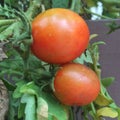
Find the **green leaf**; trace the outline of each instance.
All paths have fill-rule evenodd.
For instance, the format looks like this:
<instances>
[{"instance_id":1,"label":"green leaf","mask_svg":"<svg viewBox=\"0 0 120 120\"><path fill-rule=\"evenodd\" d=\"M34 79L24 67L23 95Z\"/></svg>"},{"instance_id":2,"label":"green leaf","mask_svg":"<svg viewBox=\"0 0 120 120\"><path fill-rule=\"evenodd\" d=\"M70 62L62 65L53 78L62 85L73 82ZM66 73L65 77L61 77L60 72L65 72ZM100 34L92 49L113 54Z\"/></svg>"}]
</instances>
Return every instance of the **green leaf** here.
<instances>
[{"instance_id":1,"label":"green leaf","mask_svg":"<svg viewBox=\"0 0 120 120\"><path fill-rule=\"evenodd\" d=\"M35 68L35 69L39 68L43 68L44 70L44 67L39 59L35 56L31 54L30 55L28 61L31 68Z\"/></svg>"},{"instance_id":2,"label":"green leaf","mask_svg":"<svg viewBox=\"0 0 120 120\"><path fill-rule=\"evenodd\" d=\"M30 82L26 84L21 87L20 92L25 94L36 95L37 96L39 92L39 90L38 86L35 85L34 82Z\"/></svg>"},{"instance_id":3,"label":"green leaf","mask_svg":"<svg viewBox=\"0 0 120 120\"><path fill-rule=\"evenodd\" d=\"M105 44L105 42L103 41L97 41L99 42L95 42L91 45L94 46Z\"/></svg>"},{"instance_id":4,"label":"green leaf","mask_svg":"<svg viewBox=\"0 0 120 120\"><path fill-rule=\"evenodd\" d=\"M86 53L83 53L80 57L75 59L74 62L83 64L83 63L87 62L85 63L93 63L92 60L90 53L87 49L85 52Z\"/></svg>"},{"instance_id":5,"label":"green leaf","mask_svg":"<svg viewBox=\"0 0 120 120\"><path fill-rule=\"evenodd\" d=\"M86 0L87 6L89 7L93 7L97 6L97 0Z\"/></svg>"},{"instance_id":6,"label":"green leaf","mask_svg":"<svg viewBox=\"0 0 120 120\"><path fill-rule=\"evenodd\" d=\"M83 11L82 8L82 4L81 0L72 0L71 7L70 9L77 13L81 13L82 15Z\"/></svg>"},{"instance_id":7,"label":"green leaf","mask_svg":"<svg viewBox=\"0 0 120 120\"><path fill-rule=\"evenodd\" d=\"M116 107L118 108L116 109L118 113L118 115L117 119L120 120L120 107Z\"/></svg>"},{"instance_id":8,"label":"green leaf","mask_svg":"<svg viewBox=\"0 0 120 120\"><path fill-rule=\"evenodd\" d=\"M0 77L0 78L3 82L7 89L7 90L12 91L15 89L15 85L13 84L9 81L4 78Z\"/></svg>"},{"instance_id":9,"label":"green leaf","mask_svg":"<svg viewBox=\"0 0 120 120\"><path fill-rule=\"evenodd\" d=\"M14 28L16 24L14 23L10 25L10 26L0 33L0 41L7 40L13 33Z\"/></svg>"},{"instance_id":10,"label":"green leaf","mask_svg":"<svg viewBox=\"0 0 120 120\"><path fill-rule=\"evenodd\" d=\"M113 21L110 23L105 24L109 27L108 35L109 34L113 32L118 29L120 29L120 24L118 24L114 21Z\"/></svg>"},{"instance_id":11,"label":"green leaf","mask_svg":"<svg viewBox=\"0 0 120 120\"><path fill-rule=\"evenodd\" d=\"M17 20L13 19L5 19L3 20L4 19L0 20L0 27L5 25L9 25L15 22Z\"/></svg>"},{"instance_id":12,"label":"green leaf","mask_svg":"<svg viewBox=\"0 0 120 120\"><path fill-rule=\"evenodd\" d=\"M22 9L24 4L25 4L25 2L20 0L4 0L4 3L8 5L12 8L13 7L17 8Z\"/></svg>"},{"instance_id":13,"label":"green leaf","mask_svg":"<svg viewBox=\"0 0 120 120\"><path fill-rule=\"evenodd\" d=\"M118 116L118 112L114 109L109 107L104 107L97 110L97 115L100 116L108 117L112 118L116 118Z\"/></svg>"},{"instance_id":14,"label":"green leaf","mask_svg":"<svg viewBox=\"0 0 120 120\"><path fill-rule=\"evenodd\" d=\"M4 3L6 3L10 5L13 3L13 4L18 0L4 0Z\"/></svg>"},{"instance_id":15,"label":"green leaf","mask_svg":"<svg viewBox=\"0 0 120 120\"><path fill-rule=\"evenodd\" d=\"M90 36L90 40L94 39L94 38L98 37L98 34L91 34Z\"/></svg>"},{"instance_id":16,"label":"green leaf","mask_svg":"<svg viewBox=\"0 0 120 120\"><path fill-rule=\"evenodd\" d=\"M25 104L21 103L20 104L20 105L18 109L18 117L19 119L23 117L24 115L25 117Z\"/></svg>"},{"instance_id":17,"label":"green leaf","mask_svg":"<svg viewBox=\"0 0 120 120\"><path fill-rule=\"evenodd\" d=\"M14 13L15 11L13 10L16 10L10 7L6 4L3 5L5 6L0 5L0 16L7 18L5 17L10 18L12 18L10 19L15 18L15 14Z\"/></svg>"},{"instance_id":18,"label":"green leaf","mask_svg":"<svg viewBox=\"0 0 120 120\"><path fill-rule=\"evenodd\" d=\"M52 7L55 8L68 8L69 2L69 0L52 0Z\"/></svg>"},{"instance_id":19,"label":"green leaf","mask_svg":"<svg viewBox=\"0 0 120 120\"><path fill-rule=\"evenodd\" d=\"M37 104L37 120L48 120L48 105L46 101L41 97L38 97Z\"/></svg>"},{"instance_id":20,"label":"green leaf","mask_svg":"<svg viewBox=\"0 0 120 120\"><path fill-rule=\"evenodd\" d=\"M44 94L46 93L42 94L43 99L47 102L48 106L48 110L49 114L48 115L50 116L48 116L50 120L54 120L53 119L58 120L68 120L69 119L69 115L68 108L60 103L52 94L46 94L48 93ZM51 117L52 119L50 119Z\"/></svg>"},{"instance_id":21,"label":"green leaf","mask_svg":"<svg viewBox=\"0 0 120 120\"><path fill-rule=\"evenodd\" d=\"M16 41L17 40L22 32L24 25L23 26L22 22L17 21L15 26L14 27L13 34L14 32L13 37Z\"/></svg>"},{"instance_id":22,"label":"green leaf","mask_svg":"<svg viewBox=\"0 0 120 120\"><path fill-rule=\"evenodd\" d=\"M3 25L5 26L1 26L0 29L0 34L2 32L10 26L8 25Z\"/></svg>"},{"instance_id":23,"label":"green leaf","mask_svg":"<svg viewBox=\"0 0 120 120\"><path fill-rule=\"evenodd\" d=\"M21 99L21 103L26 103L25 110L25 120L36 120L36 109L35 96L34 95L24 94Z\"/></svg>"},{"instance_id":24,"label":"green leaf","mask_svg":"<svg viewBox=\"0 0 120 120\"><path fill-rule=\"evenodd\" d=\"M106 77L108 78L103 78L101 81L104 86L107 87L111 85L115 80L115 78L113 77Z\"/></svg>"},{"instance_id":25,"label":"green leaf","mask_svg":"<svg viewBox=\"0 0 120 120\"><path fill-rule=\"evenodd\" d=\"M42 4L43 3L45 7L45 9L48 9L52 7L52 5L51 0L43 0Z\"/></svg>"},{"instance_id":26,"label":"green leaf","mask_svg":"<svg viewBox=\"0 0 120 120\"><path fill-rule=\"evenodd\" d=\"M24 81L19 81L21 82L16 83L16 87L17 86L15 90L14 91L13 96L14 98L18 98L22 96L22 93L20 91L21 87L26 84L25 83Z\"/></svg>"},{"instance_id":27,"label":"green leaf","mask_svg":"<svg viewBox=\"0 0 120 120\"><path fill-rule=\"evenodd\" d=\"M14 102L12 95L12 92L9 92L9 104L8 117L9 120L15 120L14 115L15 117L15 110L13 106Z\"/></svg>"},{"instance_id":28,"label":"green leaf","mask_svg":"<svg viewBox=\"0 0 120 120\"><path fill-rule=\"evenodd\" d=\"M109 105L114 101L112 99L108 98L105 96L101 94L100 93L94 102L98 105L101 106L105 106Z\"/></svg>"}]
</instances>

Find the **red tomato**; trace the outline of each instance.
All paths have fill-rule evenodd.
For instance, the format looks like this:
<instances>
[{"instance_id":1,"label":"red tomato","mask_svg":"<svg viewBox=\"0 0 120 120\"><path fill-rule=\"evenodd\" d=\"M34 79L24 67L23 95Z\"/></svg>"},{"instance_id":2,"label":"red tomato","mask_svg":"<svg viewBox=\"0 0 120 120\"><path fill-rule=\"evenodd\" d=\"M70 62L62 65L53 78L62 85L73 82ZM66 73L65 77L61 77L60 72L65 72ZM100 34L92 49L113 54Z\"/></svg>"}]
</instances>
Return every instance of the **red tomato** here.
<instances>
[{"instance_id":1,"label":"red tomato","mask_svg":"<svg viewBox=\"0 0 120 120\"><path fill-rule=\"evenodd\" d=\"M100 82L98 77L94 71L84 65L76 63L70 63L72 64L67 64L61 67L57 72L54 79L54 92L56 96L63 104L70 105L75 105L79 106L86 105L90 103L95 100L99 93L100 89Z\"/></svg>"},{"instance_id":2,"label":"red tomato","mask_svg":"<svg viewBox=\"0 0 120 120\"><path fill-rule=\"evenodd\" d=\"M56 64L60 64L68 62L74 59L82 54L87 47L89 42L89 30L87 25L85 22L79 15L72 11L67 9L59 8L53 8L55 9L50 9L40 14L33 20L32 25L32 32L33 40L32 47L32 51L37 57L46 62Z\"/></svg>"}]
</instances>

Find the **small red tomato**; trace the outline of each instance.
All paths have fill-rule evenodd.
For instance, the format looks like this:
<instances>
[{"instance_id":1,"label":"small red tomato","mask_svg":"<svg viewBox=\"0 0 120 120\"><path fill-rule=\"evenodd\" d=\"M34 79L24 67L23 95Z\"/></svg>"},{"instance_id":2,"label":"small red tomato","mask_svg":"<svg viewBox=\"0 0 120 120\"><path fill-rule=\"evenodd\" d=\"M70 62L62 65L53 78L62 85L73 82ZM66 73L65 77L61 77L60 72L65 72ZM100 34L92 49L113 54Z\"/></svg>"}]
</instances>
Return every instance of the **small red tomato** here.
<instances>
[{"instance_id":1,"label":"small red tomato","mask_svg":"<svg viewBox=\"0 0 120 120\"><path fill-rule=\"evenodd\" d=\"M51 9L44 11L46 12L41 13L36 17L35 18L32 23L32 32L33 42L31 46L32 50L33 53L40 59L46 62L56 64L62 64L70 61L81 55L87 47L89 42L89 30L87 25L83 19L76 13L70 10L61 8L53 8L55 9Z\"/></svg>"},{"instance_id":2,"label":"small red tomato","mask_svg":"<svg viewBox=\"0 0 120 120\"><path fill-rule=\"evenodd\" d=\"M95 100L99 93L100 89L100 82L98 77L94 71L84 65L76 63L72 63L64 65L57 71L57 72L54 79L54 91L55 95L63 104L70 105L75 105L79 106L86 105L90 103Z\"/></svg>"}]
</instances>

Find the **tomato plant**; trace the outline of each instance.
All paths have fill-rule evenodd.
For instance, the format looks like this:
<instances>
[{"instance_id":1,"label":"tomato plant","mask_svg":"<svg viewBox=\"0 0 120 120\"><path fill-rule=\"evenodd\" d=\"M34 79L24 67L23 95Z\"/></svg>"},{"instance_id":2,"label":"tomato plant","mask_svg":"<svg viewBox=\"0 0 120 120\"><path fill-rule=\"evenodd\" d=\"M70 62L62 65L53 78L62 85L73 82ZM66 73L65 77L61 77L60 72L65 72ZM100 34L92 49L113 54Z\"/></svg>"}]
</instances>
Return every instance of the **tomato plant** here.
<instances>
[{"instance_id":1,"label":"tomato plant","mask_svg":"<svg viewBox=\"0 0 120 120\"><path fill-rule=\"evenodd\" d=\"M106 88L114 81L113 77L102 78L101 71L102 70L99 61L99 45L104 44L104 41L89 42L89 30L85 22L79 15L90 18L93 15L87 16L93 12L87 9L89 9L100 0L97 1L89 0L84 1L80 0L4 0L0 6L0 42L2 42L2 46L0 43L1 51L5 53L0 56L0 80L2 80L8 91L9 101L9 109L6 116L8 120L74 120L77 115L74 116L75 111L73 110L74 106L78 109L80 117L81 117L85 120L89 120L91 118L93 120L101 120L103 117L120 118L120 107L116 105L116 104L109 94ZM108 2L110 6L113 10L114 6L119 10L118 1L114 1L111 3L106 0L103 2ZM120 28L117 24L113 23L114 24L110 25L110 32ZM90 36L90 40L96 37L96 33ZM105 16L101 16L101 18L106 18ZM85 64L89 67L86 67L82 64ZM106 10L106 4L102 4L104 5ZM2 88L0 85L0 90ZM80 113L79 109L82 111Z\"/></svg>"},{"instance_id":2,"label":"tomato plant","mask_svg":"<svg viewBox=\"0 0 120 120\"><path fill-rule=\"evenodd\" d=\"M47 62L50 63L59 64L68 62L74 59L82 54L87 47L89 42L89 30L87 25L85 22L79 15L72 11L67 9L59 8L53 8L55 9L50 9L40 14L33 20L32 25L32 33L33 39L32 50L35 55L42 60Z\"/></svg>"},{"instance_id":3,"label":"tomato plant","mask_svg":"<svg viewBox=\"0 0 120 120\"><path fill-rule=\"evenodd\" d=\"M70 105L74 105L81 106L89 104L94 100L95 100L98 95L100 91L100 82L98 77L94 71L93 71L89 68L81 64L75 63L72 63L61 66L60 68L57 72L54 79L54 92L57 98L64 104Z\"/></svg>"}]
</instances>

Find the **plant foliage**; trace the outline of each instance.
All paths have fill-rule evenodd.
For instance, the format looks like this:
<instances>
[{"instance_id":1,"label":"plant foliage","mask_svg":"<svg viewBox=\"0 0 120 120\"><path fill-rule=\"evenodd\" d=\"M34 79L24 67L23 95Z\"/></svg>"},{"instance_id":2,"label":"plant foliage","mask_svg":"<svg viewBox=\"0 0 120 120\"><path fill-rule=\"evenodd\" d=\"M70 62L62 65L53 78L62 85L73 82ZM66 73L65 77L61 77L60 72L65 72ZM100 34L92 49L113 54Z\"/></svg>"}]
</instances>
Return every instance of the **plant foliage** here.
<instances>
[{"instance_id":1,"label":"plant foliage","mask_svg":"<svg viewBox=\"0 0 120 120\"><path fill-rule=\"evenodd\" d=\"M106 15L108 18L111 14L115 13L116 14L115 18L118 17L117 13L120 13L120 6L118 5L119 1L115 0L84 0L86 1L80 0L36 0L5 0L3 5L0 5L0 42L5 42L3 49L7 57L0 62L0 79L3 81L7 88L9 93L9 98L10 104L8 116L9 120L74 120L72 108L73 107L69 107L62 104L56 99L52 92L51 83L52 83L52 79L55 73L59 66L55 65L48 64L38 59L32 54L30 50L30 46L32 41L31 30L31 22L36 15L46 9L58 7L66 8L71 9L76 12L88 18L92 17L92 11L88 12L89 9L94 6L96 7L98 2L103 2L103 10L104 10L102 18ZM97 41L99 42L94 42L89 44L88 48L82 56L74 60L74 62L86 64L94 70L97 74L101 80L101 91L99 95L96 100L92 103L86 106L81 107L82 111L81 115L85 120L89 120L89 115L94 120L101 120L103 116L107 117L116 118L120 119L120 109L115 103L108 93L106 88L114 81L114 77L101 78L101 68L99 62L99 45L106 44L102 41ZM111 32L120 27L114 23L109 26ZM96 33L95 35L91 35L91 38L97 37ZM107 11L109 14L108 16Z\"/></svg>"}]
</instances>

